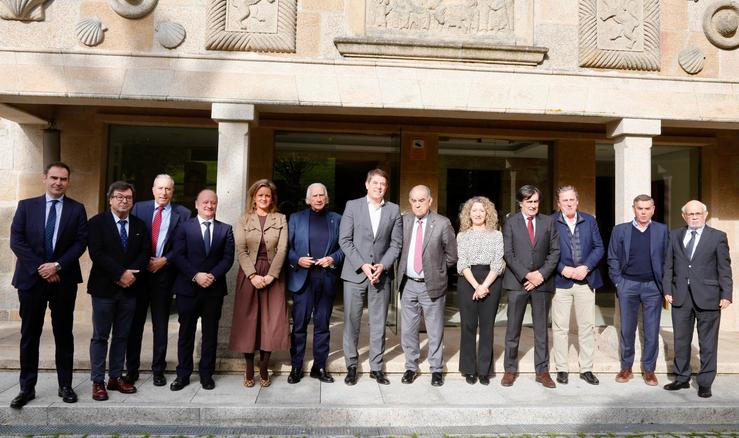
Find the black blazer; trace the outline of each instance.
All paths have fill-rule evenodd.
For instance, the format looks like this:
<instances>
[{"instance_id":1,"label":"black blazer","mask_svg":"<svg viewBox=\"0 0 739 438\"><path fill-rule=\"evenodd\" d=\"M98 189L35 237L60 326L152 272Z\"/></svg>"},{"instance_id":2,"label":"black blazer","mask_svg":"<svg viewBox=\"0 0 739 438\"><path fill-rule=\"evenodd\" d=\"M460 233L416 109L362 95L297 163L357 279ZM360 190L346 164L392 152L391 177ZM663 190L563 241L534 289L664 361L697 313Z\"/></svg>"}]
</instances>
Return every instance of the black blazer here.
<instances>
[{"instance_id":1,"label":"black blazer","mask_svg":"<svg viewBox=\"0 0 739 438\"><path fill-rule=\"evenodd\" d=\"M92 267L88 284L88 293L93 296L110 297L116 292L122 290L128 293L137 293L142 285L139 279L146 269L151 252L150 246L150 239L144 222L133 215L129 215L128 247L126 251L123 250L117 225L109 208L103 212L91 218L88 223L89 239L89 251L92 262ZM127 269L140 270L135 283L127 288L122 288L115 283Z\"/></svg>"},{"instance_id":2,"label":"black blazer","mask_svg":"<svg viewBox=\"0 0 739 438\"><path fill-rule=\"evenodd\" d=\"M701 309L712 310L718 310L721 299L732 300L732 292L733 288L731 266L727 236L724 232L705 226L694 252L691 261L682 242L688 230L686 226L671 231L666 255L662 287L665 295L673 295L673 306L681 306L688 302L691 292L696 305Z\"/></svg>"},{"instance_id":3,"label":"black blazer","mask_svg":"<svg viewBox=\"0 0 739 438\"><path fill-rule=\"evenodd\" d=\"M12 285L21 291L28 290L35 286L37 282L43 280L37 272L38 267L42 264L48 262L58 262L63 267L59 273L61 282L72 286L82 282L79 258L84 252L88 241L87 218L84 206L80 203L68 197L64 197L54 253L50 260L45 260L45 225L46 203L45 195L22 200L19 203L11 225L10 242L11 249L17 257Z\"/></svg>"},{"instance_id":4,"label":"black blazer","mask_svg":"<svg viewBox=\"0 0 739 438\"><path fill-rule=\"evenodd\" d=\"M231 225L226 224L214 219L210 253L206 256L200 225L197 217L193 217L184 222L176 231L174 242L174 262L178 270L174 285L174 292L179 295L192 296L202 293L222 296L227 294L226 274L233 264L235 244ZM203 289L194 282L193 278L199 271L213 274L217 278L208 289Z\"/></svg>"},{"instance_id":5,"label":"black blazer","mask_svg":"<svg viewBox=\"0 0 739 438\"><path fill-rule=\"evenodd\" d=\"M526 273L538 270L544 278L544 282L530 292L555 292L554 273L558 265L560 254L560 238L555 222L550 216L540 214L536 216L535 225L534 246L530 242L526 221L519 210L508 218L504 226L503 234L504 240L504 257L506 264L506 270L503 279L503 289L523 291Z\"/></svg>"}]
</instances>

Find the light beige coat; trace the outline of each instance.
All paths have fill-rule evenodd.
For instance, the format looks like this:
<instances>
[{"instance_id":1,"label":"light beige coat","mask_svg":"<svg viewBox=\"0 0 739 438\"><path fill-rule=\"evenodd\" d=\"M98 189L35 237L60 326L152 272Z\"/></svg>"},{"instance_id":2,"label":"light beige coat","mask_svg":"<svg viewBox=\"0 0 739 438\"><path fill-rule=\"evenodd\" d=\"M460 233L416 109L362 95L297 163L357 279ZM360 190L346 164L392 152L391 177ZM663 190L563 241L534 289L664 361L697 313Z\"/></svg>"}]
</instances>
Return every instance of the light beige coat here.
<instances>
[{"instance_id":1,"label":"light beige coat","mask_svg":"<svg viewBox=\"0 0 739 438\"><path fill-rule=\"evenodd\" d=\"M264 238L268 259L270 266L268 274L275 278L279 278L287 254L288 234L286 216L280 213L269 213L264 224L264 230L262 230L259 219L256 213L244 213L240 218L238 225L234 227L234 233L237 259L241 268L247 277L255 272L255 267L260 241Z\"/></svg>"}]
</instances>

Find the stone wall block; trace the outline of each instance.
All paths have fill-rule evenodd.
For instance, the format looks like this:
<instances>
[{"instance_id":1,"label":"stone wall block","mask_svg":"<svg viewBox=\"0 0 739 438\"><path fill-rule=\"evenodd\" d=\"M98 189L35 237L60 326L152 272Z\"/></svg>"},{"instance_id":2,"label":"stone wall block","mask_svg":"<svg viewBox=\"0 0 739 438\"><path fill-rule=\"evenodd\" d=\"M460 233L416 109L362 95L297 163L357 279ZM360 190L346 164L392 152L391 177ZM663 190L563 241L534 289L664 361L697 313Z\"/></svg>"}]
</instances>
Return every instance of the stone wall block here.
<instances>
[{"instance_id":1,"label":"stone wall block","mask_svg":"<svg viewBox=\"0 0 739 438\"><path fill-rule=\"evenodd\" d=\"M299 12L297 16L296 52L298 56L313 57L318 56L320 51L321 29L321 14L314 12Z\"/></svg>"},{"instance_id":2,"label":"stone wall block","mask_svg":"<svg viewBox=\"0 0 739 438\"><path fill-rule=\"evenodd\" d=\"M79 10L80 17L98 17L107 29L104 41L95 48L98 49L134 51L148 52L152 49L154 41L155 14L150 14L142 18L134 19L128 19L119 15L108 5L107 1L93 0L83 0Z\"/></svg>"}]
</instances>

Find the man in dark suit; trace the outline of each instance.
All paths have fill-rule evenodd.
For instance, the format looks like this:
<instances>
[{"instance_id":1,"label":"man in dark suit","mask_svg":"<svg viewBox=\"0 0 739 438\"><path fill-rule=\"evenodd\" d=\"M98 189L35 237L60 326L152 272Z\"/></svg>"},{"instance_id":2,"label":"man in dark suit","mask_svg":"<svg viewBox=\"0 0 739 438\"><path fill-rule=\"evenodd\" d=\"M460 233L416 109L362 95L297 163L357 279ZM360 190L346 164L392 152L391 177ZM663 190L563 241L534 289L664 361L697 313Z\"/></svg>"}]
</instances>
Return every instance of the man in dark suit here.
<instances>
[{"instance_id":1,"label":"man in dark suit","mask_svg":"<svg viewBox=\"0 0 739 438\"><path fill-rule=\"evenodd\" d=\"M132 207L135 193L132 185L123 181L116 181L109 186L107 196L111 208L89 219L89 250L92 266L88 283L88 292L91 296L92 306L93 334L90 345L91 379L93 383L92 398L97 401L108 400L108 395L104 382L105 378L106 358L109 354L109 377L107 389L127 394L136 392L136 388L122 378L127 341L135 311L137 294L143 293L142 283L136 277L146 268L151 251L150 242L145 223L140 219L129 214ZM108 340L112 330L113 335L108 353Z\"/></svg>"},{"instance_id":2,"label":"man in dark suit","mask_svg":"<svg viewBox=\"0 0 739 438\"><path fill-rule=\"evenodd\" d=\"M506 271L503 280L503 288L507 290L508 304L504 364L505 372L500 384L504 386L511 386L517 377L518 367L518 349L523 320L527 303L531 301L535 340L535 359L536 381L548 388L556 387L549 373L548 328L548 317L553 293L555 289L554 274L559 260L560 252L559 232L552 217L538 214L541 192L536 186L524 185L517 191L517 198L521 210L519 214L514 214L506 221L503 232L504 240L504 257L506 264Z\"/></svg>"},{"instance_id":3,"label":"man in dark suit","mask_svg":"<svg viewBox=\"0 0 739 438\"><path fill-rule=\"evenodd\" d=\"M668 231L666 225L651 220L655 210L654 200L648 195L638 195L633 202L634 220L615 226L612 232L608 250L608 259L609 275L617 290L621 326L619 335L620 345L621 368L616 377L617 382L624 383L633 378L632 366L635 354L635 338L639 311L641 307L644 332L644 344L642 353L643 379L647 385L656 386L658 382L654 372L658 353L660 319L662 308L662 284L663 268L668 241Z\"/></svg>"},{"instance_id":4,"label":"man in dark suit","mask_svg":"<svg viewBox=\"0 0 739 438\"><path fill-rule=\"evenodd\" d=\"M360 327L363 310L363 297L367 295L369 320L369 353L370 377L382 384L390 384L383 370L385 342L385 330L393 273L393 265L399 256L402 244L402 223L398 205L384 200L389 184L388 174L380 169L374 169L368 172L366 182L367 196L347 202L341 221L339 244L345 255L345 259L341 277L344 281L344 302L345 310L343 344L347 373L345 380L346 385L355 385L357 380L358 344Z\"/></svg>"},{"instance_id":5,"label":"man in dark suit","mask_svg":"<svg viewBox=\"0 0 739 438\"><path fill-rule=\"evenodd\" d=\"M193 352L198 318L201 319L202 342L199 369L200 382L203 389L210 390L216 388L213 376L215 369L218 328L224 297L227 293L226 275L233 264L235 244L232 227L215 219L218 201L216 193L207 189L199 193L195 204L197 216L186 221L179 227L175 236L174 249L174 262L178 270L178 274L174 284L179 322L177 377L170 386L171 391L179 391L189 384L193 368Z\"/></svg>"},{"instance_id":6,"label":"man in dark suit","mask_svg":"<svg viewBox=\"0 0 739 438\"><path fill-rule=\"evenodd\" d=\"M696 321L700 350L700 368L696 378L699 396L703 398L711 397L711 387L716 375L718 338L721 311L731 305L733 284L728 242L726 234L705 224L708 213L706 205L694 199L682 207L682 214L687 226L672 230L666 256L663 289L667 301L672 304L672 315L675 353L674 364L675 381L663 386L667 390L676 390L689 387L691 372L690 360L692 339Z\"/></svg>"},{"instance_id":7,"label":"man in dark suit","mask_svg":"<svg viewBox=\"0 0 739 438\"><path fill-rule=\"evenodd\" d=\"M575 308L579 347L579 377L591 385L598 385L599 381L593 373L593 358L596 346L594 329L595 319L595 291L604 284L597 266L605 254L604 246L595 217L578 210L579 203L577 190L571 184L558 188L557 199L559 211L553 215L560 237L560 257L555 278L556 291L552 301L552 318L553 350L557 374L557 383L568 384L569 364L569 343L571 308Z\"/></svg>"},{"instance_id":8,"label":"man in dark suit","mask_svg":"<svg viewBox=\"0 0 739 438\"><path fill-rule=\"evenodd\" d=\"M314 361L309 375L325 383L332 383L335 379L326 371L326 361L329 353L330 337L329 325L338 284L338 270L343 260L344 255L338 244L341 215L326 209L329 200L326 188L322 183L313 183L307 189L305 201L309 208L291 215L289 221L287 289L293 294L293 328L291 336L291 354L292 368L287 382L291 384L298 383L302 377L302 370L307 338L307 327L313 315L313 355Z\"/></svg>"},{"instance_id":9,"label":"man in dark suit","mask_svg":"<svg viewBox=\"0 0 739 438\"><path fill-rule=\"evenodd\" d=\"M405 370L401 383L412 384L418 374L418 363L420 355L419 332L422 314L424 320L428 341L428 355L429 367L432 375L431 384L435 386L443 386L443 343L445 302L448 276L447 269L457 263L457 244L454 230L449 219L430 210L433 201L430 189L423 184L410 189L409 198L412 214L403 214L403 245L398 270L402 277L399 287L402 305L401 320L401 345L405 355Z\"/></svg>"},{"instance_id":10,"label":"man in dark suit","mask_svg":"<svg viewBox=\"0 0 739 438\"><path fill-rule=\"evenodd\" d=\"M126 354L126 382L133 384L138 381L143 333L149 306L151 306L151 315L153 338L152 368L154 386L163 386L167 383L165 377L169 314L173 295L172 287L176 273L173 263L173 237L178 225L190 218L190 210L183 206L171 202L174 191L174 181L170 175L162 174L155 178L152 188L154 200L136 202L131 213L145 222L151 238L151 253L146 271L142 277L143 290L137 297L136 311L129 336Z\"/></svg>"},{"instance_id":11,"label":"man in dark suit","mask_svg":"<svg viewBox=\"0 0 739 438\"><path fill-rule=\"evenodd\" d=\"M87 245L87 216L83 205L65 195L69 184L70 170L66 163L56 162L48 165L44 170L42 179L47 192L41 196L20 201L11 225L10 246L17 258L12 284L18 291L21 321L20 360L20 393L12 400L10 407L19 409L35 398L35 387L38 375L39 347L47 305L50 309L56 349L55 355L59 389L58 394L67 403L77 402L77 396L71 387L74 355L73 316L78 285L82 281L79 260Z\"/></svg>"}]
</instances>

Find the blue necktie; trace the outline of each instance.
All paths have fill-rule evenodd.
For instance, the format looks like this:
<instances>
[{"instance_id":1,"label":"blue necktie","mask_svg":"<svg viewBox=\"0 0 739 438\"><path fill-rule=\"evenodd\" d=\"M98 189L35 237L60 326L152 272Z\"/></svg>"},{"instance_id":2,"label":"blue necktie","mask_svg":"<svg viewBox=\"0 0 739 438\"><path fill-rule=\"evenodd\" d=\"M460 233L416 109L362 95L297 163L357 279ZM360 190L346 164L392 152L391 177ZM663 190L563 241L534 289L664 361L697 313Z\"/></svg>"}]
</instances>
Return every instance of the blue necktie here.
<instances>
[{"instance_id":1,"label":"blue necktie","mask_svg":"<svg viewBox=\"0 0 739 438\"><path fill-rule=\"evenodd\" d=\"M51 200L51 205L47 219L45 230L45 254L47 260L51 260L52 256L53 256L54 246L53 238L55 230L57 213L56 210L56 206L60 200Z\"/></svg>"},{"instance_id":2,"label":"blue necktie","mask_svg":"<svg viewBox=\"0 0 739 438\"><path fill-rule=\"evenodd\" d=\"M209 254L211 246L211 238L209 228L211 224L210 222L206 221L207 222L203 222L203 224L206 228L203 237L204 243L204 247L206 256Z\"/></svg>"},{"instance_id":3,"label":"blue necktie","mask_svg":"<svg viewBox=\"0 0 739 438\"><path fill-rule=\"evenodd\" d=\"M120 227L120 237L122 246L125 252L126 250L127 252L128 238L128 237L125 226L127 222L127 220L119 220L118 223Z\"/></svg>"},{"instance_id":4,"label":"blue necktie","mask_svg":"<svg viewBox=\"0 0 739 438\"><path fill-rule=\"evenodd\" d=\"M692 234L686 248L688 258L692 261L694 247L697 234L697 230L694 230L690 232L692 233Z\"/></svg>"}]
</instances>

